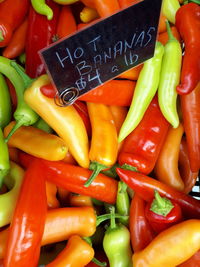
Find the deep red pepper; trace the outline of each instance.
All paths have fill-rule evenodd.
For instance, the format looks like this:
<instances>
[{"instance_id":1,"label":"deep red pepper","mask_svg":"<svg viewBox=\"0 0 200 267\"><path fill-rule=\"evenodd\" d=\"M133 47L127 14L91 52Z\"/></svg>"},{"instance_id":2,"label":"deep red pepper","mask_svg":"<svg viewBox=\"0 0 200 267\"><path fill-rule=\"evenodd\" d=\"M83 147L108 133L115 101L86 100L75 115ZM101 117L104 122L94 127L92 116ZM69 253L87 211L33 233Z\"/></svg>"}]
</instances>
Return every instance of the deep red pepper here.
<instances>
[{"instance_id":1,"label":"deep red pepper","mask_svg":"<svg viewBox=\"0 0 200 267\"><path fill-rule=\"evenodd\" d=\"M145 208L146 202L136 193L135 193L132 199L130 208L129 225L129 229L130 231L132 248L135 252L143 250L153 239L155 235L150 225L145 216Z\"/></svg>"},{"instance_id":2,"label":"deep red pepper","mask_svg":"<svg viewBox=\"0 0 200 267\"><path fill-rule=\"evenodd\" d=\"M155 196L153 200L147 203L145 210L145 215L151 226L156 233L159 233L182 220L182 212L180 206L175 202L166 198L161 197L157 191L155 191Z\"/></svg>"},{"instance_id":3,"label":"deep red pepper","mask_svg":"<svg viewBox=\"0 0 200 267\"><path fill-rule=\"evenodd\" d=\"M53 11L53 20L48 20L46 16L38 14L31 5L28 18L28 32L25 49L26 55L26 62L25 66L26 72L31 78L37 77L45 72L44 64L42 62L38 53L38 51L47 46L53 42L53 37L56 33L57 22L59 17L60 9L59 5L51 0L47 0L46 3Z\"/></svg>"},{"instance_id":4,"label":"deep red pepper","mask_svg":"<svg viewBox=\"0 0 200 267\"><path fill-rule=\"evenodd\" d=\"M9 232L7 247L5 254L4 261L4 267L14 267L37 266L40 254L41 241L43 234L46 217L47 207L47 201L46 196L44 175L41 164L38 160L34 160L29 167L25 174L24 179L14 213Z\"/></svg>"},{"instance_id":5,"label":"deep red pepper","mask_svg":"<svg viewBox=\"0 0 200 267\"><path fill-rule=\"evenodd\" d=\"M200 82L199 82L194 90L190 93L189 94L180 96L181 108L183 119L183 124L187 140L188 152L188 153L191 169L194 173L195 172L199 171L200 167Z\"/></svg>"},{"instance_id":6,"label":"deep red pepper","mask_svg":"<svg viewBox=\"0 0 200 267\"><path fill-rule=\"evenodd\" d=\"M122 169L117 167L116 171L120 178L130 187L142 198L147 201L151 201L153 199L154 195L154 191L157 190L161 196L165 197L178 203L181 208L183 213L183 217L200 219L200 201L192 197L191 196L179 191L157 180L147 176L141 173Z\"/></svg>"},{"instance_id":7,"label":"deep red pepper","mask_svg":"<svg viewBox=\"0 0 200 267\"><path fill-rule=\"evenodd\" d=\"M30 3L30 1L28 0L14 0L16 1L11 0L7 0L0 3L0 32L2 36L0 38L0 47L6 47L9 42L15 29L21 24L27 14Z\"/></svg>"},{"instance_id":8,"label":"deep red pepper","mask_svg":"<svg viewBox=\"0 0 200 267\"><path fill-rule=\"evenodd\" d=\"M181 95L190 93L196 86L200 79L200 39L199 35L200 31L200 6L195 3L190 3L181 6L176 13L176 20L175 24L184 42L185 48L185 52L183 58L183 62L181 74L181 83L177 87L177 92Z\"/></svg>"},{"instance_id":9,"label":"deep red pepper","mask_svg":"<svg viewBox=\"0 0 200 267\"><path fill-rule=\"evenodd\" d=\"M118 159L120 165L127 164L131 165L137 168L141 173L149 174L153 170L161 148L168 130L169 124L162 114L159 107L158 100L156 95L153 99L148 108L141 122L125 139L119 154Z\"/></svg>"},{"instance_id":10,"label":"deep red pepper","mask_svg":"<svg viewBox=\"0 0 200 267\"><path fill-rule=\"evenodd\" d=\"M65 163L66 162L54 162L42 160L43 165L43 169L45 172L46 179L51 182L55 184L59 187L61 187L71 192L86 195L111 204L114 204L116 201L118 182L115 180L103 174L99 174L91 184L89 187L85 187L84 185L93 172L87 169L77 166Z\"/></svg>"}]
</instances>

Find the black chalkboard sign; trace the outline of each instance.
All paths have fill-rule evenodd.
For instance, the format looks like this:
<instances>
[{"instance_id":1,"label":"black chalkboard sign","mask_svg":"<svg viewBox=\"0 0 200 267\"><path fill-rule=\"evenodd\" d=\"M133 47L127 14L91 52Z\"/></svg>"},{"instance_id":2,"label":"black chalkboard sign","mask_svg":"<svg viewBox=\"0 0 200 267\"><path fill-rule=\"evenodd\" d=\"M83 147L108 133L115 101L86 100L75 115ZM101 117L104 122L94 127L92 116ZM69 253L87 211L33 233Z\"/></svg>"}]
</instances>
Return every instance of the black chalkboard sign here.
<instances>
[{"instance_id":1,"label":"black chalkboard sign","mask_svg":"<svg viewBox=\"0 0 200 267\"><path fill-rule=\"evenodd\" d=\"M45 64L46 69L58 91L58 94L63 104L71 104L79 96L114 78L125 71L134 67L152 57L154 52L162 0L144 0L136 4L120 11L107 18L100 20L91 26L79 31L67 38L62 39L46 48L40 51L41 57Z\"/></svg>"}]
</instances>

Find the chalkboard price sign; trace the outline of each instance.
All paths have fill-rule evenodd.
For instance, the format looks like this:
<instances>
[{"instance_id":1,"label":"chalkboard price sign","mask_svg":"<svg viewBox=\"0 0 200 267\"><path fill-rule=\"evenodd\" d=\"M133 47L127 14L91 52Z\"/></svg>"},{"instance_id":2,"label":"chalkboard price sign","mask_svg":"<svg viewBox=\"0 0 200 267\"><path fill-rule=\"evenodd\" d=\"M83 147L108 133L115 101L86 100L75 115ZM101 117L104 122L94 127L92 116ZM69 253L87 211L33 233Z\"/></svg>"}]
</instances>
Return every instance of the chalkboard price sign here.
<instances>
[{"instance_id":1,"label":"chalkboard price sign","mask_svg":"<svg viewBox=\"0 0 200 267\"><path fill-rule=\"evenodd\" d=\"M100 20L91 26L84 29L70 36L59 41L40 51L41 57L45 64L47 72L50 76L54 85L58 91L58 95L64 105L71 104L80 96L110 80L116 77L125 71L132 68L141 63L147 60L153 56L154 52L162 0L144 0L134 5L120 11L107 18Z\"/></svg>"}]
</instances>

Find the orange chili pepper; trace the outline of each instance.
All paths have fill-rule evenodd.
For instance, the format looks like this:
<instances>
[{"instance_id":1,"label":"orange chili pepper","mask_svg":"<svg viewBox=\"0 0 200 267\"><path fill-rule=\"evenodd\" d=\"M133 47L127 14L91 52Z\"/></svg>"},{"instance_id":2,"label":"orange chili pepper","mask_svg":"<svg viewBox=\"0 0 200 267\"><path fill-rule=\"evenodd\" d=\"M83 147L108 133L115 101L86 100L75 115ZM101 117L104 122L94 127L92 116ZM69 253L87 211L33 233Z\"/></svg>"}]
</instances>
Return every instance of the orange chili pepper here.
<instances>
[{"instance_id":1,"label":"orange chili pepper","mask_svg":"<svg viewBox=\"0 0 200 267\"><path fill-rule=\"evenodd\" d=\"M142 0L118 0L119 4L121 8L124 8L136 3L140 2Z\"/></svg>"},{"instance_id":2,"label":"orange chili pepper","mask_svg":"<svg viewBox=\"0 0 200 267\"><path fill-rule=\"evenodd\" d=\"M133 80L137 80L139 76L141 70L143 66L143 64L141 64L131 69L126 71L118 76L118 78L125 79Z\"/></svg>"},{"instance_id":3,"label":"orange chili pepper","mask_svg":"<svg viewBox=\"0 0 200 267\"><path fill-rule=\"evenodd\" d=\"M84 23L88 23L95 20L95 19L99 18L99 15L96 9L88 7L84 7L80 13L80 20Z\"/></svg>"},{"instance_id":4,"label":"orange chili pepper","mask_svg":"<svg viewBox=\"0 0 200 267\"><path fill-rule=\"evenodd\" d=\"M92 174L85 184L85 186L89 186L95 178L100 172L102 170L112 166L116 162L117 158L118 151L117 130L113 118L113 116L108 106L103 104L93 103L88 102L87 105L92 128L92 135L91 144L89 152L89 159L91 160L90 167L94 172Z\"/></svg>"},{"instance_id":5,"label":"orange chili pepper","mask_svg":"<svg viewBox=\"0 0 200 267\"><path fill-rule=\"evenodd\" d=\"M69 239L66 246L56 258L50 263L45 266L48 267L66 267L64 266L73 267L83 267L87 264L93 259L94 255L94 249L85 241L80 237L78 235L74 235L69 238Z\"/></svg>"},{"instance_id":6,"label":"orange chili pepper","mask_svg":"<svg viewBox=\"0 0 200 267\"><path fill-rule=\"evenodd\" d=\"M65 37L75 32L76 32L77 28L76 22L70 6L68 5L64 5L66 6L62 6L62 7L59 17L57 25L56 35L58 39Z\"/></svg>"},{"instance_id":7,"label":"orange chili pepper","mask_svg":"<svg viewBox=\"0 0 200 267\"><path fill-rule=\"evenodd\" d=\"M2 55L5 57L10 58L8 59L13 59L17 57L24 51L25 47L26 36L27 32L28 24L28 19L26 18L22 23L15 31L12 36L10 41L8 45L3 51Z\"/></svg>"},{"instance_id":8,"label":"orange chili pepper","mask_svg":"<svg viewBox=\"0 0 200 267\"><path fill-rule=\"evenodd\" d=\"M166 15L165 17L163 13L160 14L158 29L158 33L166 32L167 28L166 30L166 19L167 21Z\"/></svg>"},{"instance_id":9,"label":"orange chili pepper","mask_svg":"<svg viewBox=\"0 0 200 267\"><path fill-rule=\"evenodd\" d=\"M180 267L198 267L200 262L200 250L198 250L193 256L186 261L179 265L177 266Z\"/></svg>"},{"instance_id":10,"label":"orange chili pepper","mask_svg":"<svg viewBox=\"0 0 200 267\"><path fill-rule=\"evenodd\" d=\"M93 204L91 198L91 197L83 195L76 194L72 193L70 193L69 198L70 206L75 207L91 206L93 206Z\"/></svg>"},{"instance_id":11,"label":"orange chili pepper","mask_svg":"<svg viewBox=\"0 0 200 267\"><path fill-rule=\"evenodd\" d=\"M181 124L176 128L169 128L165 141L159 155L154 169L157 179L168 185L172 186L174 188L180 191L184 191L184 184L179 172L178 167L178 161L180 146L182 136L184 132L184 130L182 124Z\"/></svg>"},{"instance_id":12,"label":"orange chili pepper","mask_svg":"<svg viewBox=\"0 0 200 267\"><path fill-rule=\"evenodd\" d=\"M9 147L14 147L19 149L27 153L36 157L41 158L48 160L62 160L65 156L67 152L67 148L65 142L59 137L55 135L51 134L39 129L32 126L21 126L11 137L8 142ZM11 122L11 123L7 125L4 129L4 137L8 136L9 133L15 124L15 122Z\"/></svg>"},{"instance_id":13,"label":"orange chili pepper","mask_svg":"<svg viewBox=\"0 0 200 267\"><path fill-rule=\"evenodd\" d=\"M61 205L60 204L56 196L57 192L57 188L56 185L47 181L45 182L46 186L46 192L47 200L48 208L57 208Z\"/></svg>"},{"instance_id":14,"label":"orange chili pepper","mask_svg":"<svg viewBox=\"0 0 200 267\"><path fill-rule=\"evenodd\" d=\"M167 31L163 32L161 32L158 36L158 41L159 41L164 45L166 44L169 39ZM171 30L174 37L180 42L181 42L181 38L179 33L176 27L175 26L171 26Z\"/></svg>"}]
</instances>

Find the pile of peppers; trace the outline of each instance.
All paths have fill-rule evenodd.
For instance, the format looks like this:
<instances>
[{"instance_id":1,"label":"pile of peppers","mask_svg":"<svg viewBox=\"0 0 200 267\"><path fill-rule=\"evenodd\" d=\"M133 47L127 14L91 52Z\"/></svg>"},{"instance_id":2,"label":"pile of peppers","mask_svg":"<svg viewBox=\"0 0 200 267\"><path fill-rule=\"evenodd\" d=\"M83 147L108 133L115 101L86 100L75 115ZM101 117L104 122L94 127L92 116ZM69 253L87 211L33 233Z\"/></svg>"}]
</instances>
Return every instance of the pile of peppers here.
<instances>
[{"instance_id":1,"label":"pile of peppers","mask_svg":"<svg viewBox=\"0 0 200 267\"><path fill-rule=\"evenodd\" d=\"M159 23L154 56L150 59L80 97L71 106L61 107L56 104L56 89L51 83L38 53L43 48L84 28L95 22L133 4L138 4L135 0L0 0L0 174L0 267L7 267L94 267L99 266L122 267L188 267L200 267L200 194L192 192L198 180L200 164L200 0L163 0Z\"/></svg>"}]
</instances>

